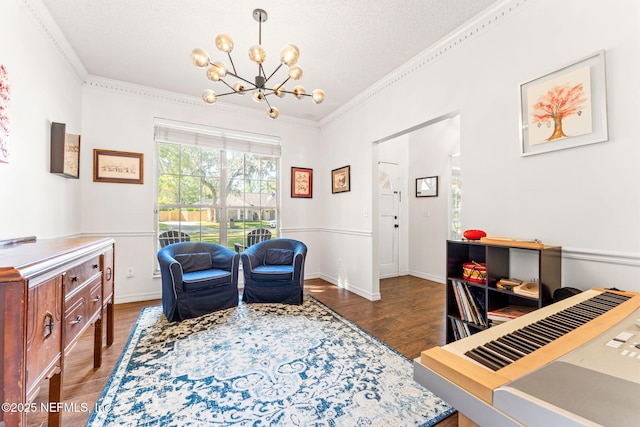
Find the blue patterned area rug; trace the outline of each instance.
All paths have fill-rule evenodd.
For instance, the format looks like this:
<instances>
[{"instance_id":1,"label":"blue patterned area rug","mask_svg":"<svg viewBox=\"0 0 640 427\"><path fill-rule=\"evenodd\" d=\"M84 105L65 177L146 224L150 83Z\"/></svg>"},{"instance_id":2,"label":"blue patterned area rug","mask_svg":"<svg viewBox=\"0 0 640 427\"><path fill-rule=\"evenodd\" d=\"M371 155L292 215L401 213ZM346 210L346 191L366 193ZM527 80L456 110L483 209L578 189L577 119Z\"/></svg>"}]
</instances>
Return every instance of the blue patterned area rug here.
<instances>
[{"instance_id":1,"label":"blue patterned area rug","mask_svg":"<svg viewBox=\"0 0 640 427\"><path fill-rule=\"evenodd\" d=\"M159 306L147 308L142 311L126 346L86 426L386 426L431 426L455 412L450 406L414 381L411 361L307 295L302 306L274 304L241 304L237 307L177 323L168 323Z\"/></svg>"}]
</instances>

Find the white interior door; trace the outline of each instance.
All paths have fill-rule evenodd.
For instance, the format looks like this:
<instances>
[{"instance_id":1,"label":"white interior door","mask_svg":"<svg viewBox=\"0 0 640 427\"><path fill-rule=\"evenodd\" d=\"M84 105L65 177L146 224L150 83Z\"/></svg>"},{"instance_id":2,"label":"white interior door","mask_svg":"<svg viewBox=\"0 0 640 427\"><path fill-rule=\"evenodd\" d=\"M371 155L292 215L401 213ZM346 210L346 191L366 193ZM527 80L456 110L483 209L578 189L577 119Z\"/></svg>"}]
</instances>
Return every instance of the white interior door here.
<instances>
[{"instance_id":1,"label":"white interior door","mask_svg":"<svg viewBox=\"0 0 640 427\"><path fill-rule=\"evenodd\" d=\"M379 218L379 273L381 278L390 277L395 277L399 275L399 204L401 195L399 189L399 165L385 162L379 162L378 184Z\"/></svg>"}]
</instances>

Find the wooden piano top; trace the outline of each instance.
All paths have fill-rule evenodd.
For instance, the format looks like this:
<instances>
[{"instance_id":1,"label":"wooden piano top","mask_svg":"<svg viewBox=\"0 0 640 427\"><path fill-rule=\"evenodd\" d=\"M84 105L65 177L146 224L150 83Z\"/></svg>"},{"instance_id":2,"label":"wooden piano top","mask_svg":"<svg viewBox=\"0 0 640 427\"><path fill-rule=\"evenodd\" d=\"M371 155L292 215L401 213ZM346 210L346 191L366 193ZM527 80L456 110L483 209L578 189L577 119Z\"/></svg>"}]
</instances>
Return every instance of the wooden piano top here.
<instances>
[{"instance_id":1,"label":"wooden piano top","mask_svg":"<svg viewBox=\"0 0 640 427\"><path fill-rule=\"evenodd\" d=\"M500 369L493 371L464 355L466 351L505 335L604 292L604 289L592 289L540 309L521 317L483 331L445 346L432 348L421 353L420 363L486 402L492 404L494 390L501 386L541 367L553 361L584 344L615 325L640 306L640 294L628 292L613 292L631 297L630 299L607 312L549 343L537 350Z\"/></svg>"}]
</instances>

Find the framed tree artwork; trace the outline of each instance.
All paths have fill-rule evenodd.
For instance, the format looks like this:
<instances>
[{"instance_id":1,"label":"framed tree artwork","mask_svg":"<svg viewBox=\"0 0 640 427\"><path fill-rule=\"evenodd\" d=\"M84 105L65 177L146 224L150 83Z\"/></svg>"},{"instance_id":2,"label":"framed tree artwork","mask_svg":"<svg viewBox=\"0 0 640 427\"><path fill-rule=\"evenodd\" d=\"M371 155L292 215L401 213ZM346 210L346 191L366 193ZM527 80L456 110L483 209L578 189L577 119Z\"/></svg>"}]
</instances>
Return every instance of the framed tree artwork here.
<instances>
[{"instance_id":1,"label":"framed tree artwork","mask_svg":"<svg viewBox=\"0 0 640 427\"><path fill-rule=\"evenodd\" d=\"M604 50L595 53L542 76L521 84L520 89L521 112L520 143L522 156L532 155L606 141L608 139L607 122L605 74L605 59Z\"/></svg>"},{"instance_id":2,"label":"framed tree artwork","mask_svg":"<svg viewBox=\"0 0 640 427\"><path fill-rule=\"evenodd\" d=\"M291 198L312 198L313 180L313 170L308 168L292 167L291 170Z\"/></svg>"}]
</instances>

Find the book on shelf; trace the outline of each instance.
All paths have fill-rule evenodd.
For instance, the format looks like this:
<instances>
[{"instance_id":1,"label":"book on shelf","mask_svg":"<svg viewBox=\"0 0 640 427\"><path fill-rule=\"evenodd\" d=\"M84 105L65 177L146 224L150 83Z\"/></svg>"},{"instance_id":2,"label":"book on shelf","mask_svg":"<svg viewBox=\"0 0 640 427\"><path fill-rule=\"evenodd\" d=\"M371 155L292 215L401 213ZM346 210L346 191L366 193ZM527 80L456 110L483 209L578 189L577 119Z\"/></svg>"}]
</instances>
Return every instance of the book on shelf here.
<instances>
[{"instance_id":1,"label":"book on shelf","mask_svg":"<svg viewBox=\"0 0 640 427\"><path fill-rule=\"evenodd\" d=\"M537 309L537 307L533 307L513 305L509 305L503 307L488 311L487 314L488 320L496 322L505 321L517 318L521 316L529 313Z\"/></svg>"},{"instance_id":2,"label":"book on shelf","mask_svg":"<svg viewBox=\"0 0 640 427\"><path fill-rule=\"evenodd\" d=\"M455 340L457 340L470 336L471 332L468 325L460 320L454 318L450 318L452 326L452 330L454 335Z\"/></svg>"},{"instance_id":3,"label":"book on shelf","mask_svg":"<svg viewBox=\"0 0 640 427\"><path fill-rule=\"evenodd\" d=\"M453 291L460 311L460 318L468 322L472 322L481 326L489 326L485 315L483 295L477 295L475 290L458 280L452 280Z\"/></svg>"}]
</instances>

